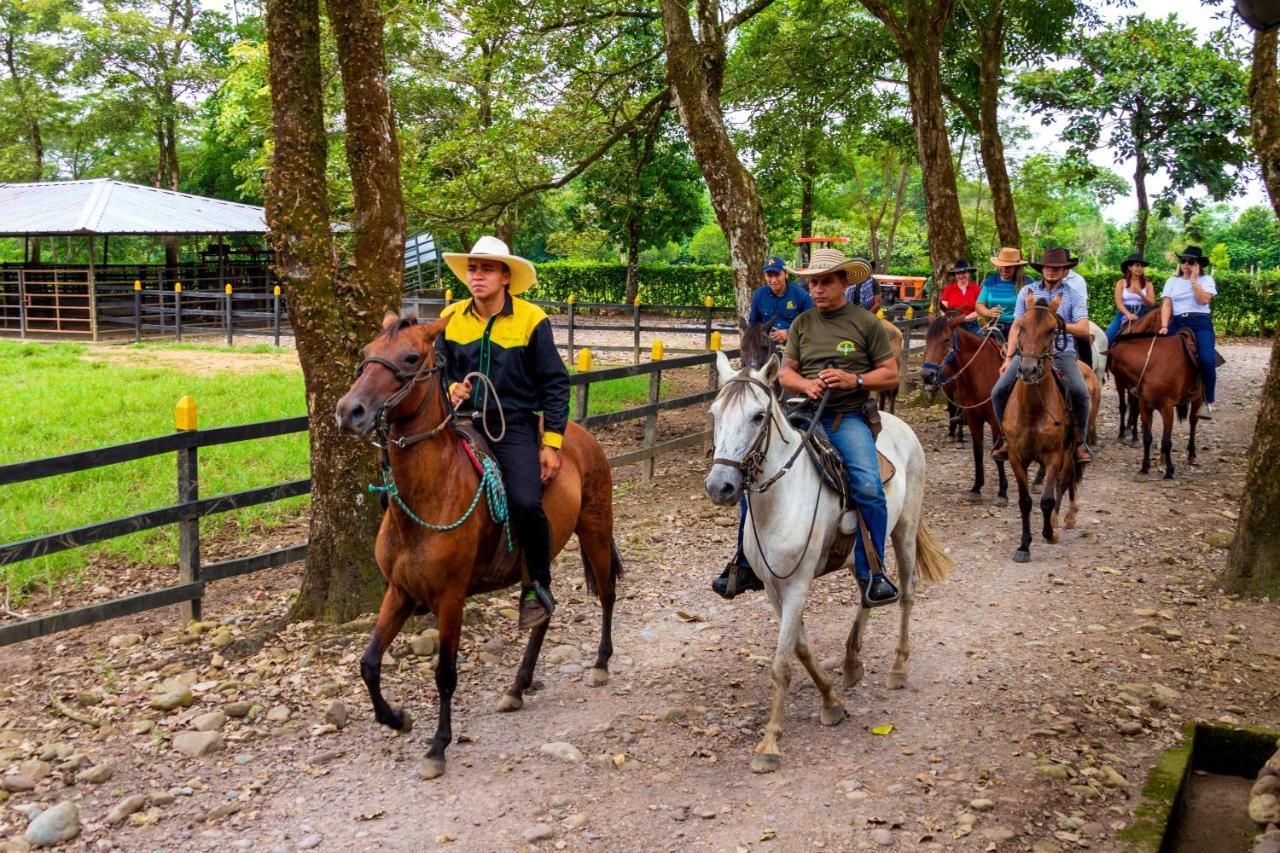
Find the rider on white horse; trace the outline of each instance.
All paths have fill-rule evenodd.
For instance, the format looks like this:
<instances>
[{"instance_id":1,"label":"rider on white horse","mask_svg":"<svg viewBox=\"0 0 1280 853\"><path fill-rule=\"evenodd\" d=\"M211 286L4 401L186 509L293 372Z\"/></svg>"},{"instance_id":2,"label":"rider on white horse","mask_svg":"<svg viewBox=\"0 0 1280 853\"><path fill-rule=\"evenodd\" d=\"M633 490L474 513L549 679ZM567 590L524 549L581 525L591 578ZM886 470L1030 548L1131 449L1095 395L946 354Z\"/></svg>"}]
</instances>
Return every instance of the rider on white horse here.
<instances>
[{"instance_id":1,"label":"rider on white horse","mask_svg":"<svg viewBox=\"0 0 1280 853\"><path fill-rule=\"evenodd\" d=\"M843 459L850 495L859 510L872 540L868 545L859 533L856 544L855 569L865 607L877 606L897 602L900 590L883 574L887 520L886 502L872 429L864 414L868 405L875 405L869 393L898 386L898 366L880 320L860 305L845 302L845 288L862 283L870 274L870 267L864 259L848 259L837 249L814 250L809 267L794 272L807 279L815 307L801 314L792 325L778 380L784 389L817 400L830 393L820 422ZM866 548L875 548L878 573L873 576Z\"/></svg>"}]
</instances>

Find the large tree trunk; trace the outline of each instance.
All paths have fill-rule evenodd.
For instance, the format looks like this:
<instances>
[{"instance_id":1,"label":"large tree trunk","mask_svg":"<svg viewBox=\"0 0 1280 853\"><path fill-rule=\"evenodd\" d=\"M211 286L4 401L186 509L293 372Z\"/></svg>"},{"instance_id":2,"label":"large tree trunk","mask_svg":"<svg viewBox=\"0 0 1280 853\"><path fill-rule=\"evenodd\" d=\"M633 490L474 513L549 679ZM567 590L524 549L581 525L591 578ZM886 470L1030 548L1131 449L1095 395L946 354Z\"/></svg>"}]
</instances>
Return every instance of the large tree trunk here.
<instances>
[{"instance_id":1,"label":"large tree trunk","mask_svg":"<svg viewBox=\"0 0 1280 853\"><path fill-rule=\"evenodd\" d=\"M767 232L763 209L752 176L742 164L728 134L719 97L724 59L723 32L712 18L715 4L699 1L701 42L695 39L690 22L687 0L662 0L661 4L667 66L667 81L676 100L680 117L707 185L717 220L728 242L733 270L738 314L746 317L752 293L759 282L768 247Z\"/></svg>"},{"instance_id":2,"label":"large tree trunk","mask_svg":"<svg viewBox=\"0 0 1280 853\"><path fill-rule=\"evenodd\" d=\"M1269 371L1265 384L1251 448L1239 523L1230 556L1227 584L1234 590L1280 596L1280 526L1275 522L1280 516L1280 334L1273 342ZM1280 87L1277 83L1277 32L1255 33L1254 56L1249 92L1253 141L1273 208L1280 217Z\"/></svg>"},{"instance_id":3,"label":"large tree trunk","mask_svg":"<svg viewBox=\"0 0 1280 853\"><path fill-rule=\"evenodd\" d=\"M909 174L909 165L903 162L899 167L898 177L894 197L894 209L886 240L883 258L883 271L889 272L888 268L892 261L893 247L904 204L907 179Z\"/></svg>"},{"instance_id":4,"label":"large tree trunk","mask_svg":"<svg viewBox=\"0 0 1280 853\"><path fill-rule=\"evenodd\" d=\"M270 93L272 98L274 151L265 196L267 218L276 255L277 271L288 297L288 307L306 387L311 455L312 505L308 559L293 617L342 621L375 607L384 586L372 555L379 517L378 503L367 499L366 485L376 476L375 457L366 447L339 433L332 414L337 400L347 390L359 348L378 331L378 315L396 301L361 292L357 275L348 283L339 282L331 233L326 181L326 141L321 90L319 0L272 0L267 6Z\"/></svg>"},{"instance_id":5,"label":"large tree trunk","mask_svg":"<svg viewBox=\"0 0 1280 853\"><path fill-rule=\"evenodd\" d=\"M907 71L907 82L922 173L927 234L935 283L943 281L943 273L955 260L968 255L964 225L958 199L956 175L947 132L939 58L942 38L953 8L953 0L915 0L902 4L902 11L890 0L863 0L863 5L886 26L902 55Z\"/></svg>"},{"instance_id":6,"label":"large tree trunk","mask_svg":"<svg viewBox=\"0 0 1280 853\"><path fill-rule=\"evenodd\" d=\"M1003 53L1003 28L1001 20L979 30L981 47L978 65L979 75L979 129L980 149L991 195L997 233L1002 246L1021 248L1021 240L998 121L999 96Z\"/></svg>"}]
</instances>

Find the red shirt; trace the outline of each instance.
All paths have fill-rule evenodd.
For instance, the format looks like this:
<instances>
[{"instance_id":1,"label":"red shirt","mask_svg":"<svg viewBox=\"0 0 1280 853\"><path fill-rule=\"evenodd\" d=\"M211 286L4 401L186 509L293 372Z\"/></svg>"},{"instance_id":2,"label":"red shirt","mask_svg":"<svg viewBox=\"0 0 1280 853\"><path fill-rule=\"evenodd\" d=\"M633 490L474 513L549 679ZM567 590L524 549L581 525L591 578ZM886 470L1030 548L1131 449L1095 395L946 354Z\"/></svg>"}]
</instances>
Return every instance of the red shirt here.
<instances>
[{"instance_id":1,"label":"red shirt","mask_svg":"<svg viewBox=\"0 0 1280 853\"><path fill-rule=\"evenodd\" d=\"M975 282L969 282L966 290L962 291L956 282L952 282L944 287L940 299L944 308L957 310L966 316L975 311L977 300L981 289Z\"/></svg>"}]
</instances>

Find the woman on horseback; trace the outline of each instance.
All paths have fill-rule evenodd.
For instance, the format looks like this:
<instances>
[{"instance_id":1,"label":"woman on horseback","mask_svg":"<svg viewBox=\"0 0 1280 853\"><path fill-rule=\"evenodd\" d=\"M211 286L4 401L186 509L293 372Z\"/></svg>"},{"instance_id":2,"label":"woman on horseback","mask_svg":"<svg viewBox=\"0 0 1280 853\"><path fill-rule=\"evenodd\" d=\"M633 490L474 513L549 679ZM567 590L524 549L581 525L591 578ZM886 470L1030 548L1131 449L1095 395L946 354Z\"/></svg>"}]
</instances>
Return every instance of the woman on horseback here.
<instances>
[{"instance_id":1,"label":"woman on horseback","mask_svg":"<svg viewBox=\"0 0 1280 853\"><path fill-rule=\"evenodd\" d=\"M1122 276L1115 284L1114 301L1117 311L1112 321L1105 331L1109 346L1113 343L1125 322L1132 323L1152 309L1155 304L1153 284L1145 275L1146 259L1139 253L1133 253L1120 264Z\"/></svg>"},{"instance_id":2,"label":"woman on horseback","mask_svg":"<svg viewBox=\"0 0 1280 853\"><path fill-rule=\"evenodd\" d=\"M996 270L985 277L975 305L976 314L995 324L1006 340L1013 322L1014 309L1018 293L1024 285L1031 281L1025 274L1024 267L1027 262L1017 248L1003 247L990 261Z\"/></svg>"},{"instance_id":3,"label":"woman on horseback","mask_svg":"<svg viewBox=\"0 0 1280 853\"><path fill-rule=\"evenodd\" d=\"M944 288L940 296L940 302L944 310L954 310L962 313L967 328L974 332L978 331L976 320L979 315L975 308L979 295L979 286L971 279L976 269L969 265L968 259L958 259L953 268L945 272L952 279Z\"/></svg>"},{"instance_id":4,"label":"woman on horseback","mask_svg":"<svg viewBox=\"0 0 1280 853\"><path fill-rule=\"evenodd\" d=\"M1204 272L1209 261L1199 246L1189 245L1179 257L1179 274L1168 279L1162 288L1161 297L1162 301L1160 334L1176 333L1183 329L1188 329L1194 334L1207 411L1200 414L1200 419L1211 419L1215 397L1216 375L1215 337L1210 304L1217 291L1215 280Z\"/></svg>"}]
</instances>

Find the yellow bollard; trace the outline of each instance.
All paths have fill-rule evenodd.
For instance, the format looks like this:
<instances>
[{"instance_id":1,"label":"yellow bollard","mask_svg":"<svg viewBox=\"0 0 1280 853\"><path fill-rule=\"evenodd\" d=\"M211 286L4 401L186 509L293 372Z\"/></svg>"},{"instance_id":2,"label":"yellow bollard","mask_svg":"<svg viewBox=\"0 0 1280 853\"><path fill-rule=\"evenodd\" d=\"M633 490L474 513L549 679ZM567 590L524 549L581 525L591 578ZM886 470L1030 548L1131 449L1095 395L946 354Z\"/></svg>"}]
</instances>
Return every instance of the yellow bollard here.
<instances>
[{"instance_id":1,"label":"yellow bollard","mask_svg":"<svg viewBox=\"0 0 1280 853\"><path fill-rule=\"evenodd\" d=\"M589 348L584 347L579 352L577 358L577 372L582 373L589 372L592 368L592 354Z\"/></svg>"},{"instance_id":2,"label":"yellow bollard","mask_svg":"<svg viewBox=\"0 0 1280 853\"><path fill-rule=\"evenodd\" d=\"M444 295L445 304L448 305L453 301L453 293L452 289L446 289Z\"/></svg>"},{"instance_id":3,"label":"yellow bollard","mask_svg":"<svg viewBox=\"0 0 1280 853\"><path fill-rule=\"evenodd\" d=\"M273 296L281 296L281 287L277 284L273 289Z\"/></svg>"},{"instance_id":4,"label":"yellow bollard","mask_svg":"<svg viewBox=\"0 0 1280 853\"><path fill-rule=\"evenodd\" d=\"M714 308L714 303L713 298L709 295L707 295L704 300L704 304L706 308Z\"/></svg>"},{"instance_id":5,"label":"yellow bollard","mask_svg":"<svg viewBox=\"0 0 1280 853\"><path fill-rule=\"evenodd\" d=\"M568 295L566 302L569 305L574 305L576 302L576 296L572 293Z\"/></svg>"},{"instance_id":6,"label":"yellow bollard","mask_svg":"<svg viewBox=\"0 0 1280 853\"><path fill-rule=\"evenodd\" d=\"M134 285L134 290L139 292L142 288L141 283L139 280L135 280Z\"/></svg>"},{"instance_id":7,"label":"yellow bollard","mask_svg":"<svg viewBox=\"0 0 1280 853\"><path fill-rule=\"evenodd\" d=\"M196 403L192 397L185 395L178 400L175 409L175 429L183 431L197 430L197 408Z\"/></svg>"},{"instance_id":8,"label":"yellow bollard","mask_svg":"<svg viewBox=\"0 0 1280 853\"><path fill-rule=\"evenodd\" d=\"M710 337L709 350L712 352L717 352L721 350L721 332L717 331L713 331Z\"/></svg>"},{"instance_id":9,"label":"yellow bollard","mask_svg":"<svg viewBox=\"0 0 1280 853\"><path fill-rule=\"evenodd\" d=\"M231 295L233 291L233 287L230 283L226 283L224 288L227 295Z\"/></svg>"},{"instance_id":10,"label":"yellow bollard","mask_svg":"<svg viewBox=\"0 0 1280 853\"><path fill-rule=\"evenodd\" d=\"M182 286L180 282L175 282L174 289L174 293L180 293L182 290Z\"/></svg>"},{"instance_id":11,"label":"yellow bollard","mask_svg":"<svg viewBox=\"0 0 1280 853\"><path fill-rule=\"evenodd\" d=\"M664 345L662 339L655 339L652 344L651 351L651 360L655 361L659 361L663 359L664 351Z\"/></svg>"},{"instance_id":12,"label":"yellow bollard","mask_svg":"<svg viewBox=\"0 0 1280 853\"><path fill-rule=\"evenodd\" d=\"M641 304L641 299L639 295L637 295L635 299L633 304L638 308Z\"/></svg>"},{"instance_id":13,"label":"yellow bollard","mask_svg":"<svg viewBox=\"0 0 1280 853\"><path fill-rule=\"evenodd\" d=\"M908 306L908 307L904 313L904 319L909 320L913 319L914 315L914 310L912 306Z\"/></svg>"},{"instance_id":14,"label":"yellow bollard","mask_svg":"<svg viewBox=\"0 0 1280 853\"><path fill-rule=\"evenodd\" d=\"M883 319L885 318L885 313L883 308L877 309L876 315L878 318Z\"/></svg>"}]
</instances>

